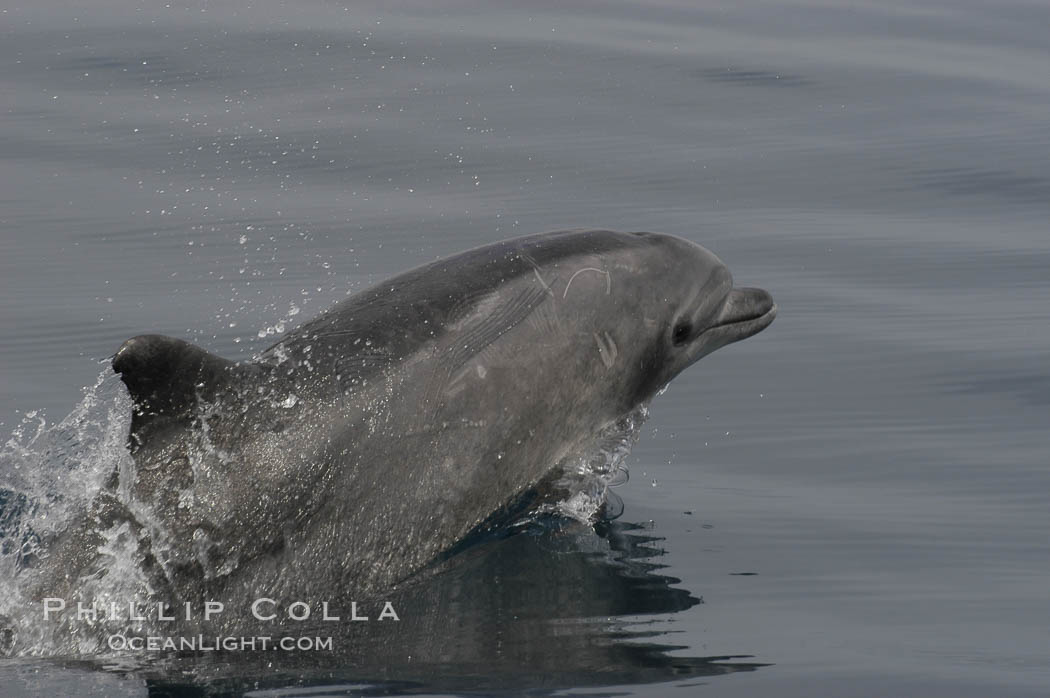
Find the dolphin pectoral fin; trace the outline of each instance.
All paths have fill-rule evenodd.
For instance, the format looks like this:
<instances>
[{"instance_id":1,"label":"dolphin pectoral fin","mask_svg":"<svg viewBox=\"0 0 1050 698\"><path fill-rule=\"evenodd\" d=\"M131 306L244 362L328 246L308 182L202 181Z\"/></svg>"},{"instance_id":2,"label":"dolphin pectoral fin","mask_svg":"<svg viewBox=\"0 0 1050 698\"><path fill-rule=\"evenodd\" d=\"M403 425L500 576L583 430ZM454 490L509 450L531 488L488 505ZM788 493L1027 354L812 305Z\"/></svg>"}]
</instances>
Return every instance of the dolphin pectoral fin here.
<instances>
[{"instance_id":1,"label":"dolphin pectoral fin","mask_svg":"<svg viewBox=\"0 0 1050 698\"><path fill-rule=\"evenodd\" d=\"M131 434L133 445L141 444L141 434L158 420L169 422L188 420L201 399L213 399L223 387L229 384L236 366L234 362L221 358L185 341L160 335L141 335L127 340L114 355L111 365L128 389L134 404Z\"/></svg>"}]
</instances>

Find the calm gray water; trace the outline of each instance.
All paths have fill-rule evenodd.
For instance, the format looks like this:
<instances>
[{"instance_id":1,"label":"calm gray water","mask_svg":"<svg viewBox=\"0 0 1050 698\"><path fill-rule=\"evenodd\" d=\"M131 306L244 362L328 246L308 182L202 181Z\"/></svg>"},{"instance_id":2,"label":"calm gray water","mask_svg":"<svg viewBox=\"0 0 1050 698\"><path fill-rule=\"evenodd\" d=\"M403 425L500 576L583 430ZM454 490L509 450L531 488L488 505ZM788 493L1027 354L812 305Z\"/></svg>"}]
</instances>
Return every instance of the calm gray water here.
<instances>
[{"instance_id":1,"label":"calm gray water","mask_svg":"<svg viewBox=\"0 0 1050 698\"><path fill-rule=\"evenodd\" d=\"M146 666L15 659L0 664L3 693L168 695L197 685L216 693L282 695L305 683L365 696L384 692L621 695L1037 696L1050 692L1050 225L1050 4L1025 0L721 2L433 2L71 3L50 0L0 9L0 373L2 434L24 444L42 416L50 425L70 414L124 338L147 331L181 336L225 356L243 359L350 292L440 255L519 234L574 226L670 232L703 243L727 262L739 284L769 288L781 310L772 328L694 365L657 400L632 457L622 518L597 532L572 527L484 543L452 573L416 598L397 631L378 631L341 657L252 657ZM8 445L0 476L26 478L33 465Z\"/></svg>"}]
</instances>

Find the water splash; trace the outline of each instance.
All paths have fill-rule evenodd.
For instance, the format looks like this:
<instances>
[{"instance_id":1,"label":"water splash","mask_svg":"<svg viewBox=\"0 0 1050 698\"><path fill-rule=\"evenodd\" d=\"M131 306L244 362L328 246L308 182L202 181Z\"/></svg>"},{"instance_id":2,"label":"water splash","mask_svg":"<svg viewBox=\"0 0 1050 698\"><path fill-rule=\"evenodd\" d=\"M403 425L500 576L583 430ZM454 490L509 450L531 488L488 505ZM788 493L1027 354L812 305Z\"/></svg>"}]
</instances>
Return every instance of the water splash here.
<instances>
[{"instance_id":1,"label":"water splash","mask_svg":"<svg viewBox=\"0 0 1050 698\"><path fill-rule=\"evenodd\" d=\"M642 404L601 431L592 446L580 454L565 461L561 466L562 476L553 484L556 490L568 493L565 497L553 503L544 503L536 510L535 514L555 514L591 524L600 518L613 520L623 513L623 501L611 490L624 484L630 479L626 460L640 436L642 426L649 416L648 404Z\"/></svg>"},{"instance_id":2,"label":"water splash","mask_svg":"<svg viewBox=\"0 0 1050 698\"><path fill-rule=\"evenodd\" d=\"M94 385L84 389L84 397L71 413L58 423L48 426L46 419L34 412L27 413L0 451L0 491L26 502L20 510L4 510L4 516L17 518L22 525L33 517L34 530L39 534L52 533L59 530L97 494L107 476L122 462L131 462L126 446L131 414L131 401L116 375L108 367L101 371Z\"/></svg>"},{"instance_id":3,"label":"water splash","mask_svg":"<svg viewBox=\"0 0 1050 698\"><path fill-rule=\"evenodd\" d=\"M33 411L26 415L0 450L0 631L0 653L44 655L90 651L92 645L75 636L59 637L61 629L41 623L41 604L33 599L31 590L38 581L34 563L48 556L48 542L65 530L87 509L112 473L132 465L126 442L131 420L131 402L118 377L106 366L69 415L54 425ZM121 574L104 575L112 584L122 578Z\"/></svg>"}]
</instances>

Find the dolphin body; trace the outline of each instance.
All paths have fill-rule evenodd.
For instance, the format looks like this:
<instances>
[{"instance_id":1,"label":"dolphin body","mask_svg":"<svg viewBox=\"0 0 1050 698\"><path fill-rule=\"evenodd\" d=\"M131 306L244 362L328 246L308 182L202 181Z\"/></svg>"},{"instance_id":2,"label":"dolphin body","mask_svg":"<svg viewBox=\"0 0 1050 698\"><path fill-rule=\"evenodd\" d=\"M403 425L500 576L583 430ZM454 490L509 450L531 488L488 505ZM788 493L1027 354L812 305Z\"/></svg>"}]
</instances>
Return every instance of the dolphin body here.
<instances>
[{"instance_id":1,"label":"dolphin body","mask_svg":"<svg viewBox=\"0 0 1050 698\"><path fill-rule=\"evenodd\" d=\"M601 431L649 400L678 373L708 353L761 331L773 321L777 309L767 291L734 287L726 265L703 247L670 235L588 230L544 233L492 244L416 268L354 295L291 332L251 362L234 363L181 340L155 335L136 336L123 344L111 362L130 392L134 406L129 442L133 463L114 474L78 534L56 547L52 559L79 567L68 579L93 573L100 529L130 524L151 587L170 599L210 598L218 594L298 598L335 589L365 599L409 577L557 474L558 465L592 445Z\"/></svg>"}]
</instances>

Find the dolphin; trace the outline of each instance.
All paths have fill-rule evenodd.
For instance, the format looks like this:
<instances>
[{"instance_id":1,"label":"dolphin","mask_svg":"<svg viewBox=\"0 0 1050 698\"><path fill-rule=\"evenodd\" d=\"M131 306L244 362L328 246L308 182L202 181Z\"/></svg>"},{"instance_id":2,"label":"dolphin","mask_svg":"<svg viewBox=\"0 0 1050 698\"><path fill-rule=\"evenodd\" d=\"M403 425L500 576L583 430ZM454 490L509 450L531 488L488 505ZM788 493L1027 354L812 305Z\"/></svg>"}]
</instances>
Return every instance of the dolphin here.
<instances>
[{"instance_id":1,"label":"dolphin","mask_svg":"<svg viewBox=\"0 0 1050 698\"><path fill-rule=\"evenodd\" d=\"M101 563L89 552L99 546L103 529L130 525L150 587L171 599L201 598L240 590L249 597L297 598L336 589L364 599L404 581L556 475L560 465L592 444L602 431L649 400L677 374L712 351L760 332L773 321L777 309L769 292L754 288L734 288L727 266L705 248L679 237L654 233L577 230L542 233L495 243L423 265L355 294L289 333L250 362L235 363L179 339L148 334L126 340L111 362L131 395L133 410L128 444L134 464L119 468L74 536L57 546L50 559L81 567L65 579L91 574Z\"/></svg>"}]
</instances>

